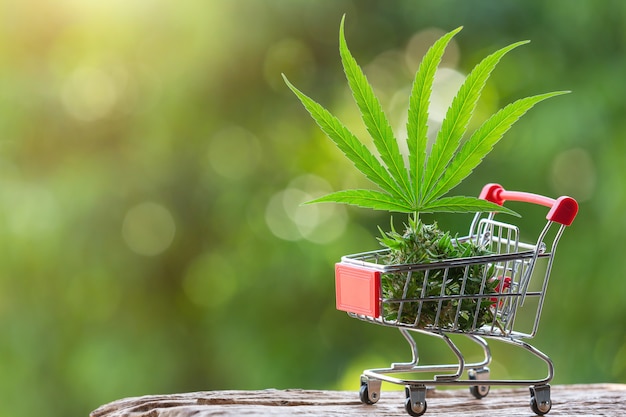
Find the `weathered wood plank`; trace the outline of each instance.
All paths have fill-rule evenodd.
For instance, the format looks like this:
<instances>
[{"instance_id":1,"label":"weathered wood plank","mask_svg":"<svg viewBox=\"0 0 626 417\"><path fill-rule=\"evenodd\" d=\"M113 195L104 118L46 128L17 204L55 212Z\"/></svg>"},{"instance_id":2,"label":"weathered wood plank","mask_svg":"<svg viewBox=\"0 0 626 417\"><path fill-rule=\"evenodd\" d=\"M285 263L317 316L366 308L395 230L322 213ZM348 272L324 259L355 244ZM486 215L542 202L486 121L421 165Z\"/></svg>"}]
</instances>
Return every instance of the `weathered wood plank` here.
<instances>
[{"instance_id":1,"label":"weathered wood plank","mask_svg":"<svg viewBox=\"0 0 626 417\"><path fill-rule=\"evenodd\" d=\"M259 391L213 391L166 395L154 395L123 399L104 405L91 413L89 417L199 417L222 416L336 416L346 417L355 416L408 416L404 410L404 391L383 391L379 402L374 405L362 405L355 391L325 391L290 389L286 390L268 390ZM509 417L528 416L535 415L530 411L528 389L492 389L488 396L480 400L474 399L466 389L458 390L429 390L427 396L428 409L425 416L440 416L477 417L505 415ZM577 385L553 386L551 392L552 408L548 416L626 416L626 384L597 384L593 385Z\"/></svg>"}]
</instances>

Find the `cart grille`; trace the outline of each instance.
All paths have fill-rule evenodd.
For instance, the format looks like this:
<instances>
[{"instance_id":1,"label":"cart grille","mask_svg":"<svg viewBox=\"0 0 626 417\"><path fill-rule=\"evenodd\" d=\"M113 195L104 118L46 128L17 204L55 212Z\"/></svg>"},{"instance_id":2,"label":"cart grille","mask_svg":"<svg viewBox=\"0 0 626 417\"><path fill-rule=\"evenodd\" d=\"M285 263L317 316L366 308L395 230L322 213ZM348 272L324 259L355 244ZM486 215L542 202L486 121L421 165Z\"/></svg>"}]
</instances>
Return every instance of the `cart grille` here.
<instances>
[{"instance_id":1,"label":"cart grille","mask_svg":"<svg viewBox=\"0 0 626 417\"><path fill-rule=\"evenodd\" d=\"M344 256L336 268L337 308L348 312L353 317L383 325L421 329L434 332L463 333L492 336L510 336L517 334L528 337L535 333L538 320L528 323L521 323L526 329L518 332L515 324L519 309L524 305L541 307L541 300L531 303L527 301L543 297L541 278L535 279L537 284L530 286L537 261L551 256L542 244L534 245L519 242L517 227L484 218L477 226L477 233L458 239L460 243L470 240L490 254L423 264L386 265L385 261L389 254L389 249ZM348 282L347 275L358 278Z\"/></svg>"}]
</instances>

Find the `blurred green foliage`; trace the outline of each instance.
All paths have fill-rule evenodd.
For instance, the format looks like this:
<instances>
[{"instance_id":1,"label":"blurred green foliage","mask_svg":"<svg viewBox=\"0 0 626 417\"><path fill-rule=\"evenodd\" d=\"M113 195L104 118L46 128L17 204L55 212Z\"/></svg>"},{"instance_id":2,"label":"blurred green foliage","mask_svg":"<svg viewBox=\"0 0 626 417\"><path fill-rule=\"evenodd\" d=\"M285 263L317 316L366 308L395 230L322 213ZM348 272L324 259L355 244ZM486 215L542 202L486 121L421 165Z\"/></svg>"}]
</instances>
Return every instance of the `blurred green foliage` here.
<instances>
[{"instance_id":1,"label":"blurred green foliage","mask_svg":"<svg viewBox=\"0 0 626 417\"><path fill-rule=\"evenodd\" d=\"M530 112L503 140L479 169L460 188L458 194L477 195L484 182L498 182L509 188L555 196L567 193L580 201L580 214L559 248L538 336L532 342L555 359L557 383L626 382L626 278L621 242L626 229L625 138L626 3L619 0L487 1L480 2L339 0L106 1L63 0L55 2L1 0L0 5L0 321L0 417L84 415L101 404L126 396L214 389L309 388L357 388L360 370L407 359L409 349L396 331L355 321L334 309L333 265L341 255L376 248L377 225L387 226L388 215L329 205L299 207L299 201L333 190L359 186L363 181L323 136L280 79L281 72L331 110L358 133L362 127L348 95L339 60L336 37L341 16L347 12L347 39L393 120L401 127L407 87L427 44L443 32L464 24L441 77L441 95L488 52L520 39L533 41L505 58L491 78L481 105L486 115L516 98L559 89L572 89L574 94L553 100ZM497 348L493 371L516 377L525 363L515 352ZM468 215L436 217L441 226L463 234L470 220ZM423 356L441 362L440 341L420 342ZM542 210L525 212L529 235L542 224Z\"/></svg>"}]
</instances>

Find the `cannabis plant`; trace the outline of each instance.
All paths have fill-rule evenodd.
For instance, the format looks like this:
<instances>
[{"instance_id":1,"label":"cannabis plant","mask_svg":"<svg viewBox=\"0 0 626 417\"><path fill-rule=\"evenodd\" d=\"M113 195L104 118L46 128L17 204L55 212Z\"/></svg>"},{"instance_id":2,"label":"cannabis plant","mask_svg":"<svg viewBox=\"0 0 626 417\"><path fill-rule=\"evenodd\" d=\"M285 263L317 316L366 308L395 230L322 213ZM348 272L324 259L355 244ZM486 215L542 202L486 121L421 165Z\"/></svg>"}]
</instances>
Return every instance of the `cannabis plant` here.
<instances>
[{"instance_id":1,"label":"cannabis plant","mask_svg":"<svg viewBox=\"0 0 626 417\"><path fill-rule=\"evenodd\" d=\"M324 132L364 176L376 185L377 189L356 189L337 191L314 200L309 203L333 202L392 212L407 213L409 217L405 233L387 232L378 240L389 249L388 263L426 263L447 258L478 254L479 249L461 245L434 225L424 225L420 218L421 213L495 211L516 214L508 209L474 197L446 195L470 174L518 119L539 102L567 92L552 92L519 99L496 112L469 136L466 131L486 82L495 67L506 53L528 42L517 42L496 51L479 62L467 76L450 105L432 146L428 149L428 126L430 98L435 74L447 46L451 40L462 28L458 28L446 34L434 43L424 56L415 75L408 103L407 136L408 164L400 150L399 143L372 87L349 50L344 35L345 15L340 24L339 47L342 65L351 91L378 154L374 153L329 111L299 90L283 75L285 81ZM383 297L398 298L402 289L391 273L383 277ZM422 285L416 275L413 296L419 297ZM413 317L408 313L399 319L410 321ZM484 271L475 271L480 276Z\"/></svg>"}]
</instances>

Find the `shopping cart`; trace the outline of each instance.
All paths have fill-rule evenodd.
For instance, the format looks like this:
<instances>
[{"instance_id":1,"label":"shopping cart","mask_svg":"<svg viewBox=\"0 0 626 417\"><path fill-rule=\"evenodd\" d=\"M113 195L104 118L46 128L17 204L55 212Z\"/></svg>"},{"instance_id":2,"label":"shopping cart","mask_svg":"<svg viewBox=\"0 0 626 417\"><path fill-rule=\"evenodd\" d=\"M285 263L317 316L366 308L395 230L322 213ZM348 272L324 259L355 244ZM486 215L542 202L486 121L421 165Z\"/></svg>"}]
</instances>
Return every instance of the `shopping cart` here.
<instances>
[{"instance_id":1,"label":"shopping cart","mask_svg":"<svg viewBox=\"0 0 626 417\"><path fill-rule=\"evenodd\" d=\"M578 210L577 202L568 196L555 199L529 193L507 191L498 184L486 184L479 197L502 206L505 201L520 201L549 207L547 222L535 243L520 243L518 227L494 219L495 213L477 213L471 223L469 235L457 239L456 244L469 241L483 249L484 255L419 264L385 265L383 261L388 249L344 256L336 266L336 301L338 310L347 311L350 316L371 323L398 328L409 344L412 352L412 361L407 363L393 363L388 368L364 370L361 376L360 400L365 404L373 404L379 401L382 381L405 386L405 408L410 416L420 416L426 412L427 386L468 386L471 394L478 399L485 397L492 385L530 387L530 407L537 415L544 415L551 410L550 385L554 371L553 363L547 355L522 340L534 337L537 330L556 248L565 228L573 222ZM544 362L548 372L545 378L534 380L491 379L489 368L492 358L487 339L495 339L526 350ZM458 364L420 365L417 344L410 332L426 334L443 340L457 358ZM481 361L468 363L451 337L454 333L464 335L480 347L485 356ZM402 297L385 298L385 285L391 280L401 287ZM420 379L406 379L414 373L428 374ZM431 290L436 282L437 294L433 295ZM465 288L479 288L471 293Z\"/></svg>"}]
</instances>

